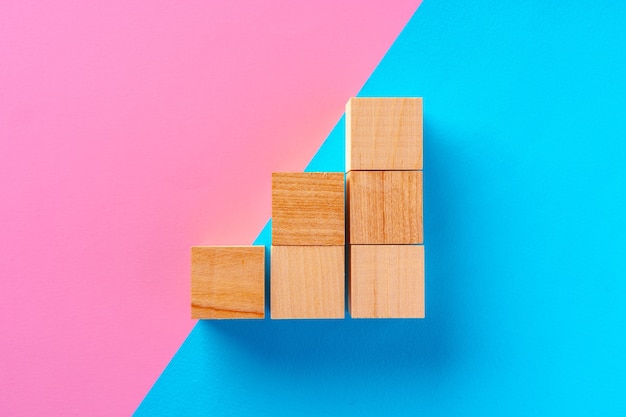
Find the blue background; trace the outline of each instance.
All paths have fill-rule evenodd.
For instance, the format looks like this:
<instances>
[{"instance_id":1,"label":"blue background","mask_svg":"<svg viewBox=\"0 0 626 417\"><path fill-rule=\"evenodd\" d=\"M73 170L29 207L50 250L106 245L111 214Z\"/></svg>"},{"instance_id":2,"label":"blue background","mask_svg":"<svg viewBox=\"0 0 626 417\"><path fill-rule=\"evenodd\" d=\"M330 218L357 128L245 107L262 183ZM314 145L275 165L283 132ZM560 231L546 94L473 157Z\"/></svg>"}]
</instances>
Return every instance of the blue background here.
<instances>
[{"instance_id":1,"label":"blue background","mask_svg":"<svg viewBox=\"0 0 626 417\"><path fill-rule=\"evenodd\" d=\"M360 96L424 96L424 174L427 318L423 320L253 321L199 322L138 409L136 415L465 415L626 415L626 81L626 7L623 2L514 2L425 0L362 90ZM344 123L341 119L307 169L315 171L340 171L344 169ZM255 243L270 244L270 233L266 226Z\"/></svg>"}]
</instances>

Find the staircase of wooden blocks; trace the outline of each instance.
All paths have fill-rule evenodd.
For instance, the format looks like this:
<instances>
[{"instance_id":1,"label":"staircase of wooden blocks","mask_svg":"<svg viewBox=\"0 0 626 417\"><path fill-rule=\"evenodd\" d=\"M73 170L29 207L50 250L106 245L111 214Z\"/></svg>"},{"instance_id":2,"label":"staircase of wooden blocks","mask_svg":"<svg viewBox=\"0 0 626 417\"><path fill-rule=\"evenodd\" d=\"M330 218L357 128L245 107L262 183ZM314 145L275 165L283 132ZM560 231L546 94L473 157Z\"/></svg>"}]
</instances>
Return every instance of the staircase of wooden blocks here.
<instances>
[{"instance_id":1,"label":"staircase of wooden blocks","mask_svg":"<svg viewBox=\"0 0 626 417\"><path fill-rule=\"evenodd\" d=\"M342 173L272 173L272 231L270 287L270 310L272 319L343 318L347 269L348 299L351 318L421 318L425 317L424 260L422 202L422 98L351 98L346 107L346 176ZM202 246L192 248L191 299L192 318L264 318L265 246Z\"/></svg>"}]
</instances>

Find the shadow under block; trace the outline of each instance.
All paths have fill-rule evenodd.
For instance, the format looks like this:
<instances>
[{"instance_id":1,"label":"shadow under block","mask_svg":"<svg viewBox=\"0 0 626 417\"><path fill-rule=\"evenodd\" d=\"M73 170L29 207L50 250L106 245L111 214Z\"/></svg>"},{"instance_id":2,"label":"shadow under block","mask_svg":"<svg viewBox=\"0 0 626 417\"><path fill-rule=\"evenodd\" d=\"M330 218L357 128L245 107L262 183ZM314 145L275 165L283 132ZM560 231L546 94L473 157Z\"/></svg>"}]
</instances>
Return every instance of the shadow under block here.
<instances>
[{"instance_id":1,"label":"shadow under block","mask_svg":"<svg viewBox=\"0 0 626 417\"><path fill-rule=\"evenodd\" d=\"M344 173L272 173L272 246L285 245L289 246L304 245L345 245L345 188Z\"/></svg>"},{"instance_id":2,"label":"shadow under block","mask_svg":"<svg viewBox=\"0 0 626 417\"><path fill-rule=\"evenodd\" d=\"M352 245L350 249L349 304L351 318L425 318L424 270L424 245Z\"/></svg>"},{"instance_id":3,"label":"shadow under block","mask_svg":"<svg viewBox=\"0 0 626 417\"><path fill-rule=\"evenodd\" d=\"M191 248L191 315L193 319L213 319L264 318L265 294L265 246L200 246Z\"/></svg>"},{"instance_id":4,"label":"shadow under block","mask_svg":"<svg viewBox=\"0 0 626 417\"><path fill-rule=\"evenodd\" d=\"M423 112L421 98L351 98L346 105L346 170L422 170L423 164Z\"/></svg>"},{"instance_id":5,"label":"shadow under block","mask_svg":"<svg viewBox=\"0 0 626 417\"><path fill-rule=\"evenodd\" d=\"M352 171L347 174L348 219L349 225L348 239L350 244L423 244L423 176L422 171Z\"/></svg>"},{"instance_id":6,"label":"shadow under block","mask_svg":"<svg viewBox=\"0 0 626 417\"><path fill-rule=\"evenodd\" d=\"M270 306L272 319L344 318L345 314L344 294L345 288L345 246L272 246L271 259L271 301Z\"/></svg>"}]
</instances>

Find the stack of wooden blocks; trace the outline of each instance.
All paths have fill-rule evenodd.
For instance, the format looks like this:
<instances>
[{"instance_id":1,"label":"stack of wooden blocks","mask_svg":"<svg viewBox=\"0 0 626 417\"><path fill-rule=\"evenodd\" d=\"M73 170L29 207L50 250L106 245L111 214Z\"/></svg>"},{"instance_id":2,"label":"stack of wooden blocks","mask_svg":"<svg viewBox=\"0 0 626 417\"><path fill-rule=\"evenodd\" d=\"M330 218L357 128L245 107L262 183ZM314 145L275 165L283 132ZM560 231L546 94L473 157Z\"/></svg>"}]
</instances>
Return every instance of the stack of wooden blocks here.
<instances>
[{"instance_id":1,"label":"stack of wooden blocks","mask_svg":"<svg viewBox=\"0 0 626 417\"><path fill-rule=\"evenodd\" d=\"M272 247L271 252L270 309L272 318L343 318L345 307L344 301L345 275L345 234L344 173L273 173L272 178Z\"/></svg>"},{"instance_id":2,"label":"stack of wooden blocks","mask_svg":"<svg viewBox=\"0 0 626 417\"><path fill-rule=\"evenodd\" d=\"M350 313L353 318L424 318L424 262L422 200L422 101L418 98L351 98L346 107L346 160L347 180L349 264L349 303Z\"/></svg>"},{"instance_id":3,"label":"stack of wooden blocks","mask_svg":"<svg viewBox=\"0 0 626 417\"><path fill-rule=\"evenodd\" d=\"M422 100L418 98L352 98L346 106L346 156L347 182L343 173L273 173L272 178L272 227L270 309L272 319L344 318L346 255L348 259L348 295L350 315L354 318L424 318L424 261L422 203ZM232 247L207 246L192 248L192 318L264 318L265 304L265 248L261 246L240 246Z\"/></svg>"}]
</instances>

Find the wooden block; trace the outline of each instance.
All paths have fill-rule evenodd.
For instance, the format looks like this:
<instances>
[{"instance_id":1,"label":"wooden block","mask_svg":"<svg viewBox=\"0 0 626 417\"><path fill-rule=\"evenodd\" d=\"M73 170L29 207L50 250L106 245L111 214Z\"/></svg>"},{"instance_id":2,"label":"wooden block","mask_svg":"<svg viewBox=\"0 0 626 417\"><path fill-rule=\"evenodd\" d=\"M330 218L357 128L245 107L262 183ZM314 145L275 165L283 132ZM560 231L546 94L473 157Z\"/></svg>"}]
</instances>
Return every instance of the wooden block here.
<instances>
[{"instance_id":1,"label":"wooden block","mask_svg":"<svg viewBox=\"0 0 626 417\"><path fill-rule=\"evenodd\" d=\"M408 245L351 245L350 250L349 305L351 318L425 318L424 272L424 246Z\"/></svg>"},{"instance_id":2,"label":"wooden block","mask_svg":"<svg viewBox=\"0 0 626 417\"><path fill-rule=\"evenodd\" d=\"M347 176L348 214L349 231L348 238L350 244L423 244L423 232L422 171L350 171Z\"/></svg>"},{"instance_id":3,"label":"wooden block","mask_svg":"<svg viewBox=\"0 0 626 417\"><path fill-rule=\"evenodd\" d=\"M191 264L191 315L193 319L213 319L264 318L265 258L265 246L203 246L192 247Z\"/></svg>"},{"instance_id":4,"label":"wooden block","mask_svg":"<svg viewBox=\"0 0 626 417\"><path fill-rule=\"evenodd\" d=\"M345 245L345 214L344 195L345 185L343 173L272 173L272 244L276 246L281 245L295 246L300 245Z\"/></svg>"},{"instance_id":5,"label":"wooden block","mask_svg":"<svg viewBox=\"0 0 626 417\"><path fill-rule=\"evenodd\" d=\"M421 170L423 166L422 158L423 130L422 98L351 98L346 105L346 170Z\"/></svg>"},{"instance_id":6,"label":"wooden block","mask_svg":"<svg viewBox=\"0 0 626 417\"><path fill-rule=\"evenodd\" d=\"M271 259L271 300L270 307L272 319L344 318L345 259L344 254L345 246L272 246Z\"/></svg>"}]
</instances>

